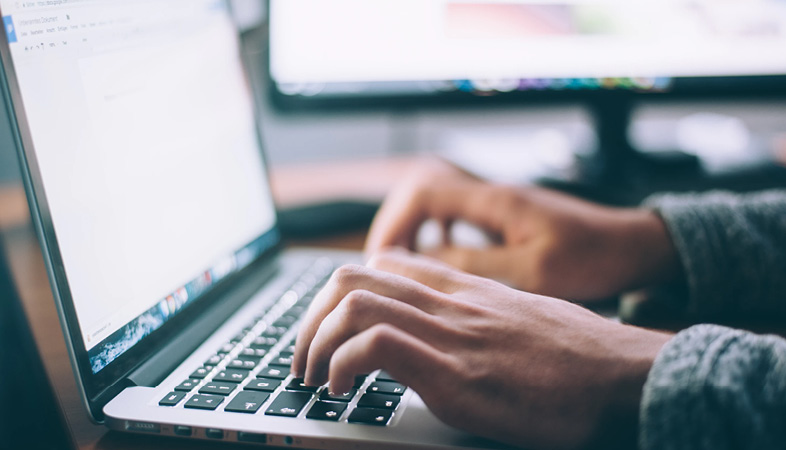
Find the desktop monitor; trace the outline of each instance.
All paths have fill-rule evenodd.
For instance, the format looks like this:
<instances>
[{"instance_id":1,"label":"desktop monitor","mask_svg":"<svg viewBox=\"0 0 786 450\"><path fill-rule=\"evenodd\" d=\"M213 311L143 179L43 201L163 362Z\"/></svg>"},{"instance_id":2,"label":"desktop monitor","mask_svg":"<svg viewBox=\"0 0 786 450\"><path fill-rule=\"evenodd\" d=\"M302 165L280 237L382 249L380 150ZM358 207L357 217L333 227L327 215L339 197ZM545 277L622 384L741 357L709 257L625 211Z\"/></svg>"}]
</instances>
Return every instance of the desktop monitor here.
<instances>
[{"instance_id":1,"label":"desktop monitor","mask_svg":"<svg viewBox=\"0 0 786 450\"><path fill-rule=\"evenodd\" d=\"M626 134L632 104L641 99L786 95L786 0L331 0L270 0L269 69L273 102L284 110L371 106L382 107L467 104L531 103L561 100L586 102L593 108L601 150L614 153L612 161L631 153Z\"/></svg>"}]
</instances>

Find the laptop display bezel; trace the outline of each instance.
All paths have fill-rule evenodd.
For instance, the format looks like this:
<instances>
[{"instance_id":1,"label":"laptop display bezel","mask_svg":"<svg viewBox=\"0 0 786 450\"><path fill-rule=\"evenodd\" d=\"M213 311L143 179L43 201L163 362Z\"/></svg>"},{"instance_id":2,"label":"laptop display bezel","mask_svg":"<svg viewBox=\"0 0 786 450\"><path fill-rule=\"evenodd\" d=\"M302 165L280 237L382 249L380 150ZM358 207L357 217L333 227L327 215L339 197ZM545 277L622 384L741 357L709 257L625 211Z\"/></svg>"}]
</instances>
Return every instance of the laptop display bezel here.
<instances>
[{"instance_id":1,"label":"laptop display bezel","mask_svg":"<svg viewBox=\"0 0 786 450\"><path fill-rule=\"evenodd\" d=\"M245 269L231 275L219 282L203 295L158 329L132 347L97 373L92 372L87 350L79 327L75 308L47 201L30 129L6 33L0 33L0 59L2 66L0 74L5 106L13 136L32 219L38 237L57 309L78 387L92 419L100 423L103 418L102 408L104 404L127 385L126 377L150 356L160 349L167 340L217 300L223 288L235 282L260 261L269 260L282 246L277 210L273 225L264 235L271 232L277 238L274 244L260 255ZM257 96L252 93L249 99L252 103L257 140L265 170L269 181L269 166L265 155L259 124L259 108ZM247 83L252 87L246 59L243 54L239 32L235 27L239 60ZM223 0L226 14L230 14L229 3Z\"/></svg>"}]
</instances>

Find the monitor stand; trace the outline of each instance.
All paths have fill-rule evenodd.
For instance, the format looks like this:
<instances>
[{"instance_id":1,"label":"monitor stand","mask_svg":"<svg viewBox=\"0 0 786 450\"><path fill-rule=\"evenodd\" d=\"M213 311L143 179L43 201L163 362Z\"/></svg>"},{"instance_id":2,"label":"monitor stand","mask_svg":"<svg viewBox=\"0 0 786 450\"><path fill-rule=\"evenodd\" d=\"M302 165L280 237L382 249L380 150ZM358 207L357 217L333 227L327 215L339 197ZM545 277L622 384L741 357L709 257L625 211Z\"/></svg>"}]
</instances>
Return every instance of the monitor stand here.
<instances>
[{"instance_id":1,"label":"monitor stand","mask_svg":"<svg viewBox=\"0 0 786 450\"><path fill-rule=\"evenodd\" d=\"M786 167L765 161L722 173L710 173L703 169L699 157L676 150L645 153L634 148L629 139L629 129L636 102L627 95L604 95L588 103L593 119L598 144L596 152L579 157L574 176L568 179L543 179L540 184L603 203L619 205L635 205L651 194L664 191L675 192L702 191L714 189L721 189L742 192L785 187L786 183Z\"/></svg>"},{"instance_id":2,"label":"monitor stand","mask_svg":"<svg viewBox=\"0 0 786 450\"><path fill-rule=\"evenodd\" d=\"M597 138L597 151L579 162L579 176L587 182L613 188L637 188L652 184L672 181L676 178L695 177L701 174L701 164L696 156L675 150L646 153L640 151L631 144L629 137L629 131L636 102L627 96L621 95L604 97L590 102L589 107L591 111Z\"/></svg>"}]
</instances>

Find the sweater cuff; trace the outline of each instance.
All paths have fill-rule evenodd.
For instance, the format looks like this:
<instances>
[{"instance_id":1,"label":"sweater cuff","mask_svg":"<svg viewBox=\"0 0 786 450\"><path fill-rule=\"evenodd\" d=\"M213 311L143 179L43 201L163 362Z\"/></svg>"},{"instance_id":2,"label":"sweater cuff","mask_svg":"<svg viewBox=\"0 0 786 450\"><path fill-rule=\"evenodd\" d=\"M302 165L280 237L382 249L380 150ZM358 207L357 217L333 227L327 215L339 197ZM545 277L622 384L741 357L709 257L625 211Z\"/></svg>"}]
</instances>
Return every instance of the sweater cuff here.
<instances>
[{"instance_id":1,"label":"sweater cuff","mask_svg":"<svg viewBox=\"0 0 786 450\"><path fill-rule=\"evenodd\" d=\"M644 386L640 408L639 435L639 446L641 450L753 448L778 448L786 437L786 427L781 426L786 417L786 382L782 375L786 367L786 340L772 336L763 336L713 325L698 325L680 332L663 347L655 361Z\"/></svg>"}]
</instances>

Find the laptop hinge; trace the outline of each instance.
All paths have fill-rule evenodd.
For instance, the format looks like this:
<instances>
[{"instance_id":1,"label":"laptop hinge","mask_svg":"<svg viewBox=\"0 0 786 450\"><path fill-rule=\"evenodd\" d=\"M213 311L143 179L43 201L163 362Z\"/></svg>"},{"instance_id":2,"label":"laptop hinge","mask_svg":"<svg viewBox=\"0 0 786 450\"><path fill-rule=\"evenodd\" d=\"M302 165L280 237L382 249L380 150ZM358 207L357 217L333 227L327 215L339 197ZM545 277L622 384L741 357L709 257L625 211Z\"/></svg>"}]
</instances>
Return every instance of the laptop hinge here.
<instances>
[{"instance_id":1,"label":"laptop hinge","mask_svg":"<svg viewBox=\"0 0 786 450\"><path fill-rule=\"evenodd\" d=\"M130 385L152 387L157 385L163 380L194 351L217 329L264 285L269 280L276 274L279 268L278 257L274 260L250 269L239 283L235 283L233 287L220 294L221 298L215 305L207 309L195 320L167 344L129 374L126 378Z\"/></svg>"}]
</instances>

